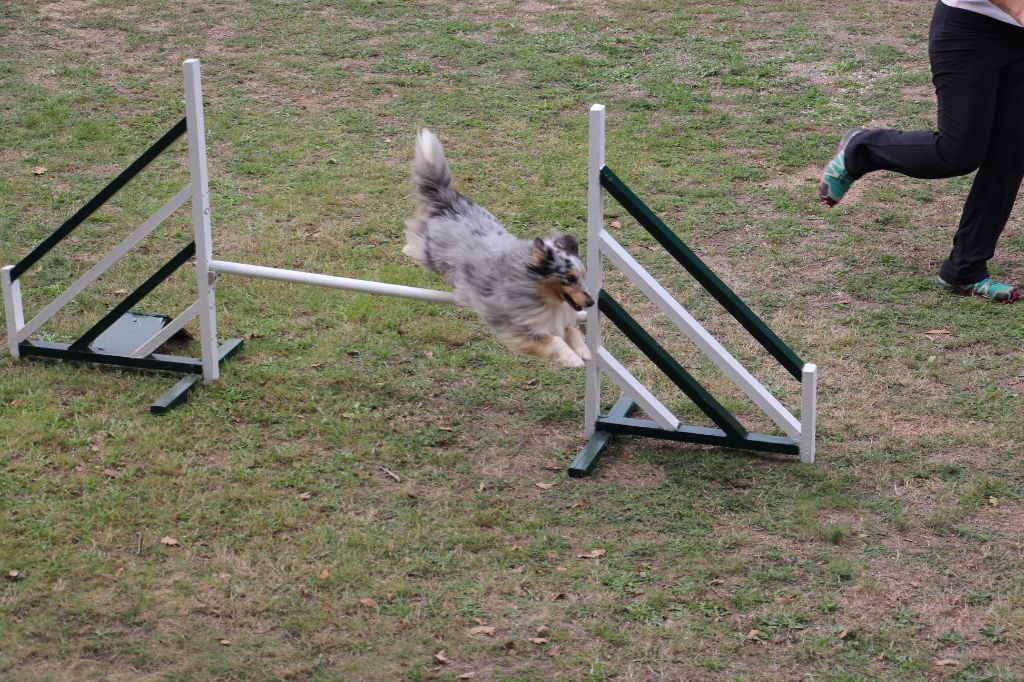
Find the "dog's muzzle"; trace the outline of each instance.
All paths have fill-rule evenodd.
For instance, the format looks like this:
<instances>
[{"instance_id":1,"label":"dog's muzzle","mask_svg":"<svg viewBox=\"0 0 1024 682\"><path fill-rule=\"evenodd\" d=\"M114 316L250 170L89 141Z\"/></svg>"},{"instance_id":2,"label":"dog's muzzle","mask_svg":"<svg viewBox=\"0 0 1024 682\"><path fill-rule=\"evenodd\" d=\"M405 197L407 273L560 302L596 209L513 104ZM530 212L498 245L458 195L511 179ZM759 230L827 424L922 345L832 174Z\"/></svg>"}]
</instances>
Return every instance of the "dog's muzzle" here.
<instances>
[{"instance_id":1,"label":"dog's muzzle","mask_svg":"<svg viewBox=\"0 0 1024 682\"><path fill-rule=\"evenodd\" d=\"M569 294L563 294L563 297L570 306L577 311L582 311L585 307L590 307L594 305L594 300L588 293L585 297L584 306L580 306Z\"/></svg>"}]
</instances>

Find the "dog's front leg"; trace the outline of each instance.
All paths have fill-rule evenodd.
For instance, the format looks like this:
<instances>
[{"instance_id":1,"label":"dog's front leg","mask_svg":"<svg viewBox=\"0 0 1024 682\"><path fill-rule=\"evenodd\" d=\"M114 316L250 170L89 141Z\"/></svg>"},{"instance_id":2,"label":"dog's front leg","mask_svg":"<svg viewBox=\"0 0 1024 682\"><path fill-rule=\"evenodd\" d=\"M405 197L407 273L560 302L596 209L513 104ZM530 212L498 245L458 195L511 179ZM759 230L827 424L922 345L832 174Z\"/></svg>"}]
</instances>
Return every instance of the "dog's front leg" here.
<instances>
[{"instance_id":1,"label":"dog's front leg","mask_svg":"<svg viewBox=\"0 0 1024 682\"><path fill-rule=\"evenodd\" d=\"M584 361L590 360L591 355L586 345L585 339L579 329L578 324L574 322L569 325L565 328L565 339L570 348Z\"/></svg>"},{"instance_id":2,"label":"dog's front leg","mask_svg":"<svg viewBox=\"0 0 1024 682\"><path fill-rule=\"evenodd\" d=\"M555 336L531 336L501 335L501 339L508 347L517 352L545 359L551 360L564 367L584 367L584 361L562 338Z\"/></svg>"}]
</instances>

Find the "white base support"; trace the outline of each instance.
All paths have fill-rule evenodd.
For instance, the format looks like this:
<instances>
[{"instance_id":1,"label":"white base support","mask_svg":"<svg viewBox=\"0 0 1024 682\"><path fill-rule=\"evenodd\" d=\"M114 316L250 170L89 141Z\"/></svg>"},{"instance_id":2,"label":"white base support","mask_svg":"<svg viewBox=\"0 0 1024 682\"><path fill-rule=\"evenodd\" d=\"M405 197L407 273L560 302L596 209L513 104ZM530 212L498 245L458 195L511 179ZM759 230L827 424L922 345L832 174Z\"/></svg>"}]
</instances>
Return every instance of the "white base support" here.
<instances>
[{"instance_id":1,"label":"white base support","mask_svg":"<svg viewBox=\"0 0 1024 682\"><path fill-rule=\"evenodd\" d=\"M616 359L602 346L598 349L597 364L629 398L633 400L638 406L662 428L675 431L681 423L666 406L660 401Z\"/></svg>"},{"instance_id":2,"label":"white base support","mask_svg":"<svg viewBox=\"0 0 1024 682\"><path fill-rule=\"evenodd\" d=\"M816 453L816 418L817 396L817 369L816 364L806 363L802 370L802 396L801 419L801 432L799 441L801 462L806 463L814 463Z\"/></svg>"},{"instance_id":3,"label":"white base support","mask_svg":"<svg viewBox=\"0 0 1024 682\"><path fill-rule=\"evenodd\" d=\"M5 266L0 271L0 286L2 290L7 330L7 338L10 351L15 358L20 358L19 343L19 332L24 326L24 315L22 303L20 284L19 280L12 280L11 272L15 266Z\"/></svg>"},{"instance_id":4,"label":"white base support","mask_svg":"<svg viewBox=\"0 0 1024 682\"><path fill-rule=\"evenodd\" d=\"M131 353L131 357L138 358L147 356L154 352L174 335L182 329L189 322L198 316L200 311L200 304L197 300L185 311L166 325L156 334Z\"/></svg>"}]
</instances>

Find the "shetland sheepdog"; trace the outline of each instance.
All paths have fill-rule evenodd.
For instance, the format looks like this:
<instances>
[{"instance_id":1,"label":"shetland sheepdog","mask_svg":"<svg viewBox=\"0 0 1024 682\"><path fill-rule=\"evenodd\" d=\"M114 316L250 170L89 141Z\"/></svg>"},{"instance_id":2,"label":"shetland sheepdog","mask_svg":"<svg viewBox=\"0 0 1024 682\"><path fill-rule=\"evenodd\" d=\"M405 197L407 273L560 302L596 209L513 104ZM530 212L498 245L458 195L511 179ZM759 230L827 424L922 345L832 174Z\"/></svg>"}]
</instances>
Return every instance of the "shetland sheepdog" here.
<instances>
[{"instance_id":1,"label":"shetland sheepdog","mask_svg":"<svg viewBox=\"0 0 1024 682\"><path fill-rule=\"evenodd\" d=\"M491 213L454 189L451 170L438 137L424 128L417 136L412 172L416 205L415 216L406 223L404 254L429 271L439 274L453 289L458 303L475 311L505 346L516 352L547 359L565 367L581 367L591 357L577 324L577 312L595 304L585 285L585 274L577 240L570 234L541 235L528 242L509 233Z\"/></svg>"}]
</instances>

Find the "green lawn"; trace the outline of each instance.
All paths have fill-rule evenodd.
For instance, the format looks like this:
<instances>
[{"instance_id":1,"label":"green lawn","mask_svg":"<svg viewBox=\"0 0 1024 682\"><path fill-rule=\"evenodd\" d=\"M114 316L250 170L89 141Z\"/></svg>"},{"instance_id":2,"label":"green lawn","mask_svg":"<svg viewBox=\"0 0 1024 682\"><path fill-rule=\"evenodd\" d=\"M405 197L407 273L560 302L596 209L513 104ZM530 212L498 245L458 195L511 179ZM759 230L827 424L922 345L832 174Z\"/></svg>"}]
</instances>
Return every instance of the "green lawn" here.
<instances>
[{"instance_id":1,"label":"green lawn","mask_svg":"<svg viewBox=\"0 0 1024 682\"><path fill-rule=\"evenodd\" d=\"M471 313L451 307L226 277L218 285L220 335L246 339L222 377L164 418L146 408L175 378L0 356L0 570L0 677L5 679L570 680L1024 680L1024 367L1022 309L943 295L930 281L945 256L970 179L919 181L881 173L857 184L848 201L830 211L816 203L816 175L843 131L855 124L927 129L935 119L926 52L929 2L661 2L145 1L29 0L0 4L0 263L13 264L183 115L181 61L202 58L216 251L219 258L436 288L443 284L401 256L403 221L413 213L407 171L416 129L428 125L444 140L458 185L524 237L563 229L585 237L587 108L595 101L608 105L608 164L802 357L820 367L818 464L640 439L621 439L589 479L568 479L564 470L582 443L583 375L506 353ZM28 313L39 310L187 182L186 146L180 142L22 279ZM616 237L795 411L800 388L609 199ZM73 340L187 240L192 226L185 209L47 326L43 339ZM611 293L752 429L775 432L756 408L609 267L605 280ZM608 346L685 420L704 420L618 333L608 332ZM996 273L1024 281L1024 213L1016 210L993 264ZM184 269L139 308L174 315L194 300L194 276Z\"/></svg>"}]
</instances>

